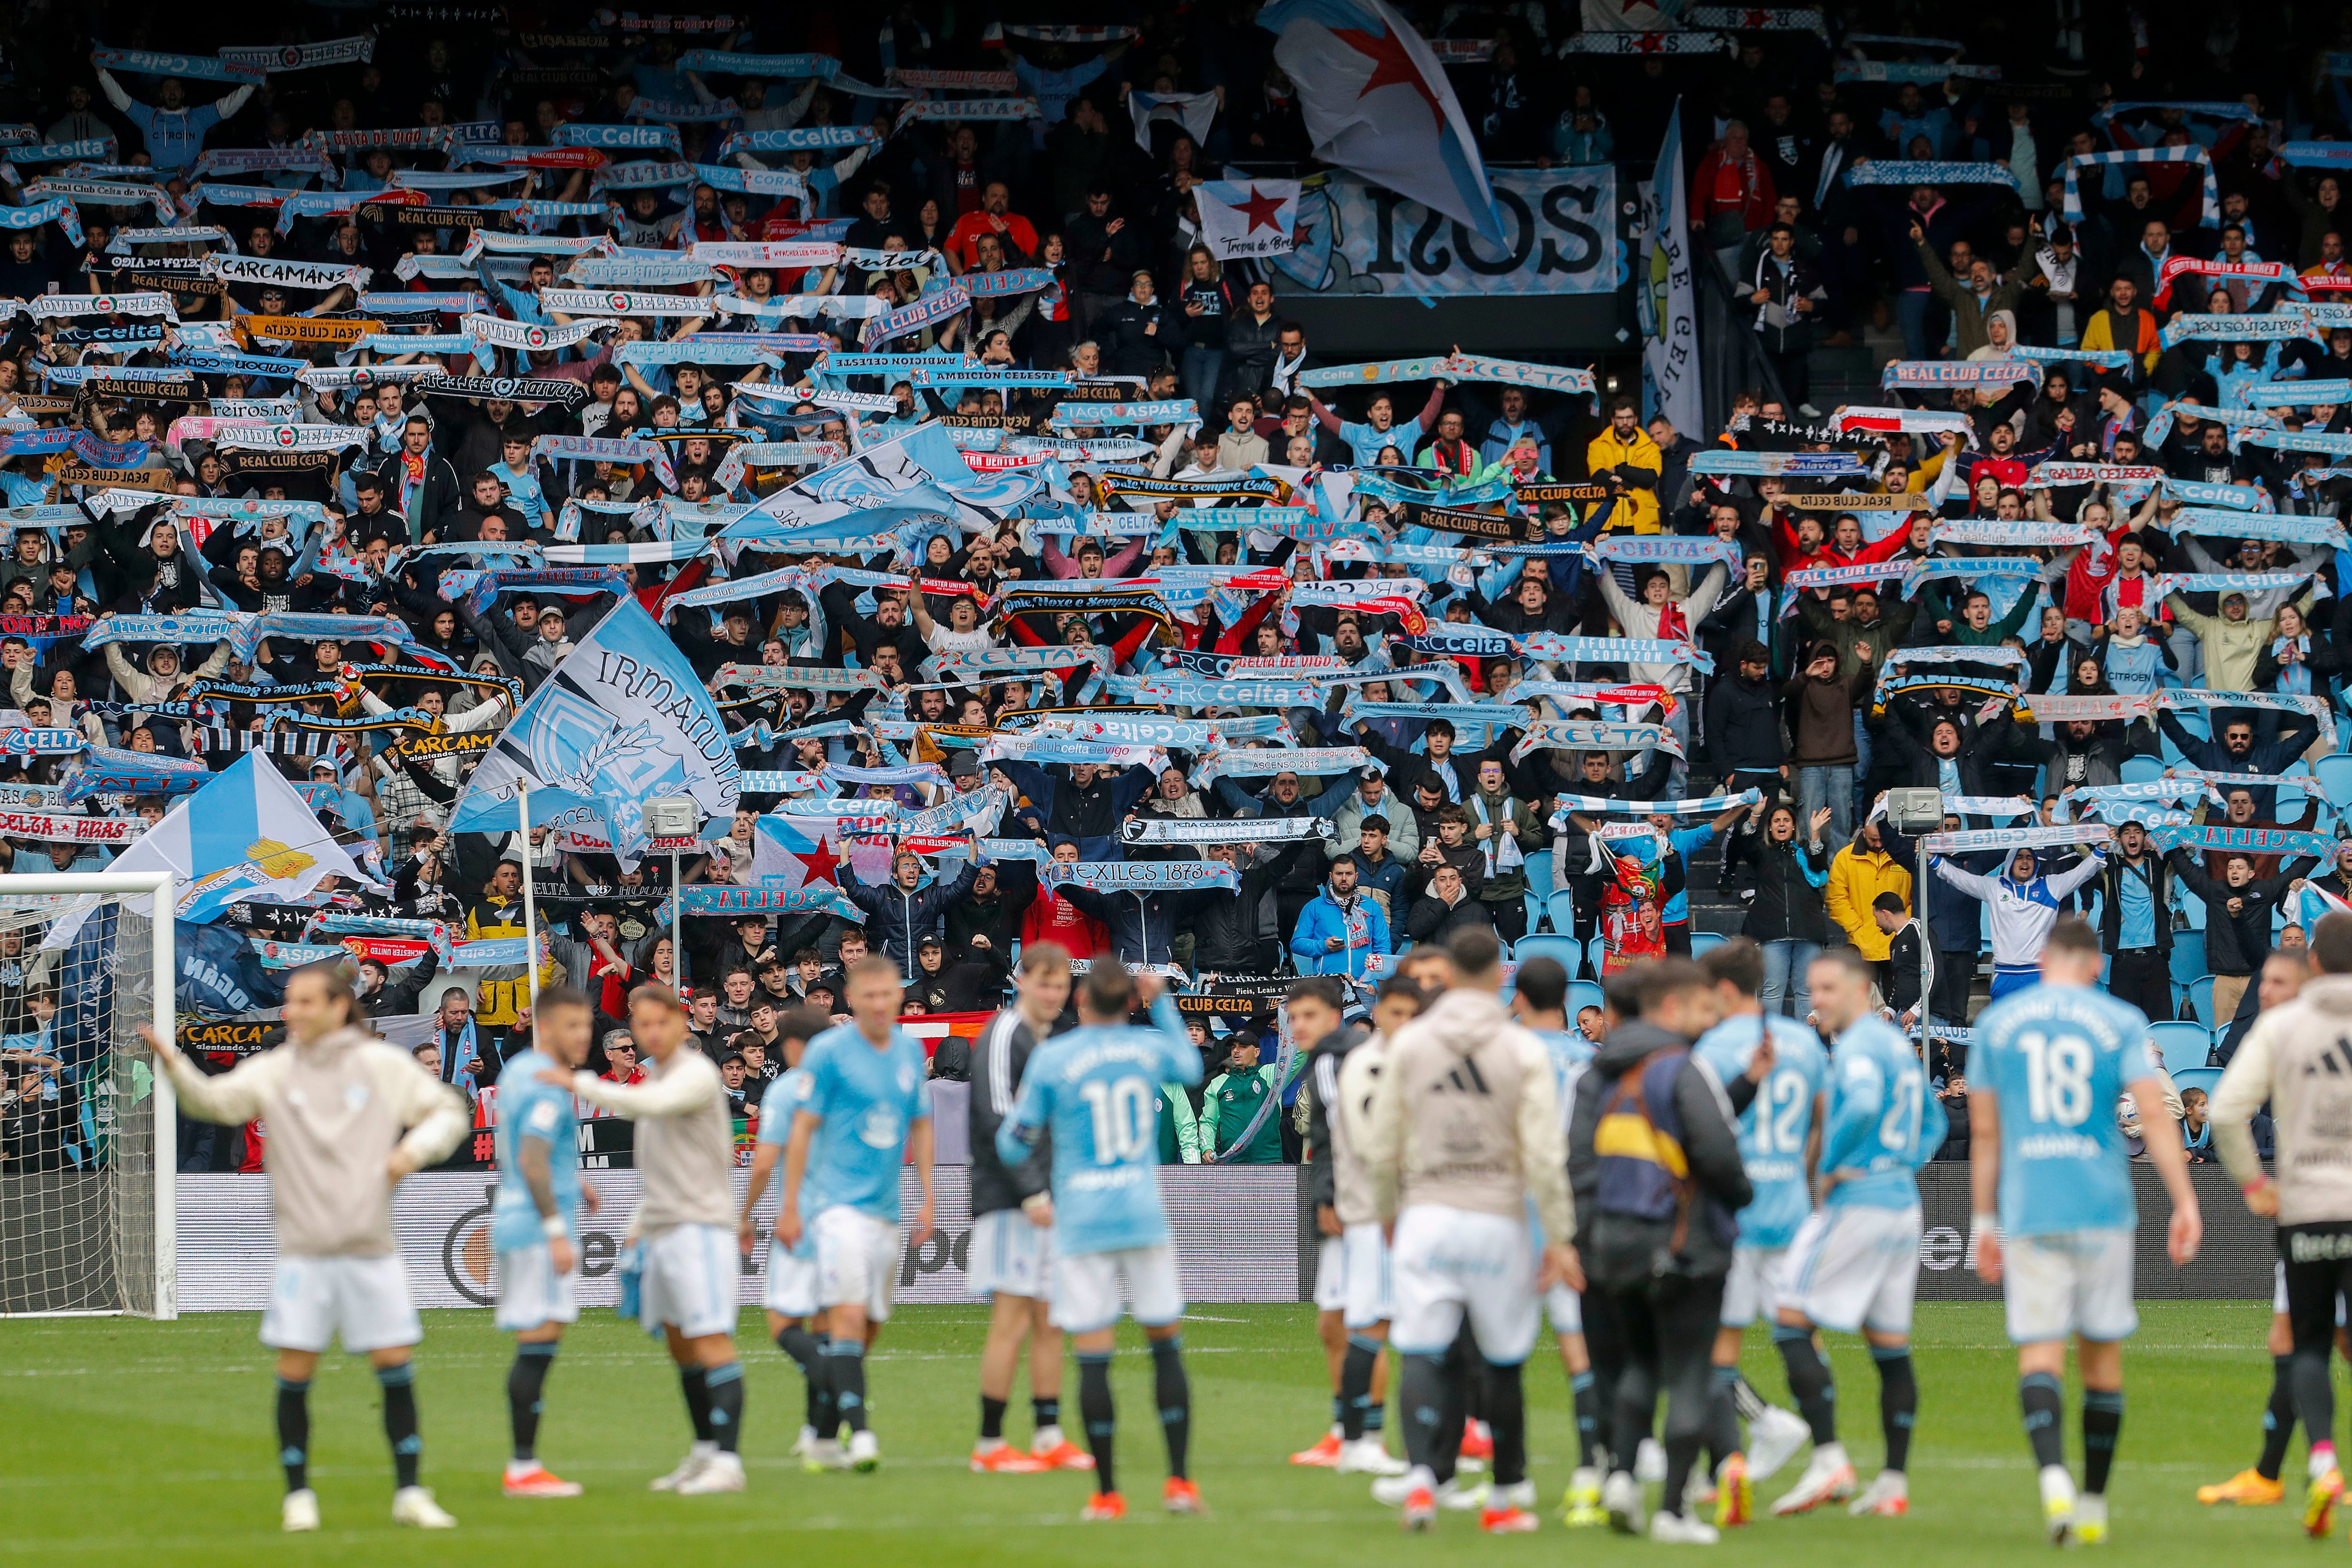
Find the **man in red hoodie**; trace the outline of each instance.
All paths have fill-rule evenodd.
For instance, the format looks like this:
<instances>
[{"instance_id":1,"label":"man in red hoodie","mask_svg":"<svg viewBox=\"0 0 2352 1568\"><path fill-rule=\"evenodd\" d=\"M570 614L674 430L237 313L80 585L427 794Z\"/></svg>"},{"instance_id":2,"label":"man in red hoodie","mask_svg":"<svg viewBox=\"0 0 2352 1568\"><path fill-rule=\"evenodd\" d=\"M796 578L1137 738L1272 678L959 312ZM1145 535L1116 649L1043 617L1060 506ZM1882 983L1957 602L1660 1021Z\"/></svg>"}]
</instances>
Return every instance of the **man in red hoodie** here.
<instances>
[{"instance_id":1,"label":"man in red hoodie","mask_svg":"<svg viewBox=\"0 0 2352 1568\"><path fill-rule=\"evenodd\" d=\"M1091 958L1110 950L1108 928L1042 882L1022 920L1022 940L1024 947L1041 941L1057 942L1075 958ZM1081 858L1076 842L1066 837L1054 845L1052 854L1056 862L1075 864Z\"/></svg>"},{"instance_id":2,"label":"man in red hoodie","mask_svg":"<svg viewBox=\"0 0 2352 1568\"><path fill-rule=\"evenodd\" d=\"M1745 237L1765 226L1774 213L1776 195L1770 174L1750 147L1748 127L1736 119L1727 124L1723 138L1702 157L1694 174L1690 207L1691 222L1706 245L1717 252L1729 279L1738 278Z\"/></svg>"}]
</instances>

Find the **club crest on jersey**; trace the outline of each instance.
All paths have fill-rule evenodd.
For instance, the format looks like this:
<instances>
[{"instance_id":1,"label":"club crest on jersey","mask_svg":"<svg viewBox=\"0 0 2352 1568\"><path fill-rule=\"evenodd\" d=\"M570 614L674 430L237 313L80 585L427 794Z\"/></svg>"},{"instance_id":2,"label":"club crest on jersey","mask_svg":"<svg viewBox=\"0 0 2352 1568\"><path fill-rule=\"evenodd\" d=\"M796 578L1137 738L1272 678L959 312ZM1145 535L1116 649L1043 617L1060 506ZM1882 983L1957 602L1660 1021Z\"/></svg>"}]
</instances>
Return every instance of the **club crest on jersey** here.
<instances>
[{"instance_id":1,"label":"club crest on jersey","mask_svg":"<svg viewBox=\"0 0 2352 1568\"><path fill-rule=\"evenodd\" d=\"M859 1121L858 1134L860 1140L869 1147L878 1150L890 1150L898 1147L901 1140L901 1122L896 1111L885 1107L877 1106L869 1109Z\"/></svg>"}]
</instances>

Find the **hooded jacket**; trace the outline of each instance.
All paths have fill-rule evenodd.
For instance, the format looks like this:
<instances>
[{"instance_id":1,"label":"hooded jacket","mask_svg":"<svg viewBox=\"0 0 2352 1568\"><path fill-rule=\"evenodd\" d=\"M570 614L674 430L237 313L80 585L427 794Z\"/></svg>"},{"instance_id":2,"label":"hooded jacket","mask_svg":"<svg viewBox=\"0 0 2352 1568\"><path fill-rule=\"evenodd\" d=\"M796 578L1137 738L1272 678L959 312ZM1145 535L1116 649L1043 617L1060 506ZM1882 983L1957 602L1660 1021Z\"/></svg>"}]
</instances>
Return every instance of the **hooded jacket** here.
<instances>
[{"instance_id":1,"label":"hooded jacket","mask_svg":"<svg viewBox=\"0 0 2352 1568\"><path fill-rule=\"evenodd\" d=\"M395 1251L385 1163L397 1148L419 1168L435 1164L454 1150L469 1130L470 1119L462 1096L427 1072L410 1053L348 1026L304 1045L291 1042L247 1058L226 1074L209 1078L184 1056L173 1052L167 1068L185 1114L226 1126L259 1121L268 1125L265 1151L279 1251L285 1257L390 1256Z\"/></svg>"},{"instance_id":2,"label":"hooded jacket","mask_svg":"<svg viewBox=\"0 0 2352 1568\"><path fill-rule=\"evenodd\" d=\"M2231 1061L2211 1098L2212 1137L2232 1178L2244 1185L2264 1174L2248 1122L2267 1102L2275 1123L2275 1161L2280 1226L2352 1221L2352 1167L2343 1130L2352 1120L2352 1077L2343 1070L2347 1053L2352 1051L2352 976L2330 973L2307 982L2294 1000L2262 1014Z\"/></svg>"},{"instance_id":3,"label":"hooded jacket","mask_svg":"<svg viewBox=\"0 0 2352 1568\"><path fill-rule=\"evenodd\" d=\"M1430 1009L1398 1032L1371 1097L1364 1155L1379 1216L1386 1221L1407 1206L1437 1205L1491 1215L1523 1223L1530 1201L1546 1237L1573 1236L1576 1215L1569 1194L1555 1077L1543 1042L1512 1020L1495 994L1465 987L1446 992ZM1452 1091L1457 1075L1484 1082L1486 1093L1471 1094Z\"/></svg>"},{"instance_id":4,"label":"hooded jacket","mask_svg":"<svg viewBox=\"0 0 2352 1568\"><path fill-rule=\"evenodd\" d=\"M1635 1285L1653 1278L1675 1228L1673 1218L1656 1221L1600 1208L1601 1157L1595 1146L1602 1115L1617 1081L1656 1050L1689 1050L1689 1041L1659 1026L1635 1019L1618 1026L1600 1047L1578 1088L1569 1131L1568 1163L1572 1203L1585 1227L1576 1237L1589 1279L1614 1289ZM1694 1190L1689 1218L1675 1272L1705 1279L1727 1273L1738 1232L1735 1215L1754 1197L1738 1146L1738 1111L1711 1068L1694 1054L1687 1056L1673 1079L1672 1113L1682 1128L1679 1147Z\"/></svg>"}]
</instances>

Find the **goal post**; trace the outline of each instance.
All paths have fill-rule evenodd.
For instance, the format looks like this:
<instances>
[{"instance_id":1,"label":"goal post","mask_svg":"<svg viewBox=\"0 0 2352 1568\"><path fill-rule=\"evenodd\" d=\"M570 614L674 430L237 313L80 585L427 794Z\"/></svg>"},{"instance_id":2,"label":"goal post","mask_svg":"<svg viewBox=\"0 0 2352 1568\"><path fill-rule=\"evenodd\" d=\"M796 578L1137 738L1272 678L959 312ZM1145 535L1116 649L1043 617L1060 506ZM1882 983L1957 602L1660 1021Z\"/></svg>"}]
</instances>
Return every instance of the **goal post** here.
<instances>
[{"instance_id":1,"label":"goal post","mask_svg":"<svg viewBox=\"0 0 2352 1568\"><path fill-rule=\"evenodd\" d=\"M169 1078L156 1068L137 1031L145 1025L168 1040L174 1026L173 918L179 883L172 871L0 875L0 1316L129 1315L176 1318L176 1100Z\"/></svg>"}]
</instances>

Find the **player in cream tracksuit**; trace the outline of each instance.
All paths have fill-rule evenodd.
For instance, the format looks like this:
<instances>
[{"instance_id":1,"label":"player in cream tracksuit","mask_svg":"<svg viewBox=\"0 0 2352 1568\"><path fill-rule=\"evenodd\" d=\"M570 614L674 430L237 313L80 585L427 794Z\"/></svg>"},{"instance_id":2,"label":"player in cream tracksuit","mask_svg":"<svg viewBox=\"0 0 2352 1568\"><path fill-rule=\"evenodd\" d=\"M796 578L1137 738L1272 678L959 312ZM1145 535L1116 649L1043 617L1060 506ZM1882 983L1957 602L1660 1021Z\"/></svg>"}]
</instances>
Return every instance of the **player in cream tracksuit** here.
<instances>
[{"instance_id":1,"label":"player in cream tracksuit","mask_svg":"<svg viewBox=\"0 0 2352 1568\"><path fill-rule=\"evenodd\" d=\"M404 1052L363 1030L350 977L337 963L297 969L285 986L288 1044L247 1058L227 1074L211 1078L143 1026L140 1034L173 1080L184 1113L228 1126L263 1121L278 1258L259 1337L278 1352L278 1426L287 1487L281 1520L289 1532L320 1529L320 1505L308 1482L309 1388L320 1355L340 1333L346 1352L368 1355L383 1392L384 1426L395 1463L394 1522L435 1530L456 1525L416 1479L421 1451L410 1357L422 1330L390 1224L391 1192L404 1175L446 1157L470 1127L463 1100Z\"/></svg>"},{"instance_id":2,"label":"player in cream tracksuit","mask_svg":"<svg viewBox=\"0 0 2352 1568\"><path fill-rule=\"evenodd\" d=\"M2352 915L2332 913L2320 920L2308 944L2319 975L2304 984L2294 1000L2263 1013L2232 1058L2211 1099L2213 1140L2254 1215L2275 1218L2294 1345L2292 1362L2295 1412L2305 1423L2310 1458L2305 1527L2316 1538L2327 1534L2343 1485L2333 1442L2334 1395L2328 1371L2338 1297L2352 1287ZM2263 1169L2248 1122L2268 1101L2276 1123L2275 1177Z\"/></svg>"},{"instance_id":3,"label":"player in cream tracksuit","mask_svg":"<svg viewBox=\"0 0 2352 1568\"><path fill-rule=\"evenodd\" d=\"M1482 1512L1482 1529L1501 1534L1536 1529L1534 1485L1527 1479L1521 1367L1536 1339L1539 1292L1559 1279L1580 1289L1583 1278L1569 1237L1575 1234L1554 1075L1544 1043L1511 1020L1499 999L1500 944L1489 930L1457 932L1447 947L1458 983L1393 1039L1374 1093L1363 1152L1379 1214L1392 1225L1393 1342L1403 1362L1401 1380L1409 1458L1402 1521L1408 1529L1428 1529L1434 1521L1442 1436L1460 1426L1464 1391L1460 1373L1446 1364L1466 1313L1484 1360L1496 1491ZM1548 1241L1539 1269L1527 1215L1530 1199Z\"/></svg>"},{"instance_id":4,"label":"player in cream tracksuit","mask_svg":"<svg viewBox=\"0 0 2352 1568\"><path fill-rule=\"evenodd\" d=\"M650 982L635 988L628 1000L631 1034L649 1058L650 1078L642 1084L623 1086L586 1071L542 1073L542 1079L635 1123L635 1162L644 1185L626 1236L642 1258L639 1321L651 1331L663 1331L677 1371L696 1438L684 1462L650 1487L688 1495L742 1490L746 1483L738 1448L744 1403L741 1370L732 1338L740 1311L737 1210L732 1183L733 1142L725 1083L707 1056L688 1043L686 1015L672 990Z\"/></svg>"}]
</instances>

